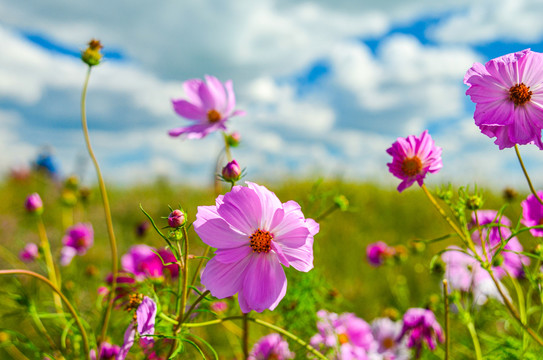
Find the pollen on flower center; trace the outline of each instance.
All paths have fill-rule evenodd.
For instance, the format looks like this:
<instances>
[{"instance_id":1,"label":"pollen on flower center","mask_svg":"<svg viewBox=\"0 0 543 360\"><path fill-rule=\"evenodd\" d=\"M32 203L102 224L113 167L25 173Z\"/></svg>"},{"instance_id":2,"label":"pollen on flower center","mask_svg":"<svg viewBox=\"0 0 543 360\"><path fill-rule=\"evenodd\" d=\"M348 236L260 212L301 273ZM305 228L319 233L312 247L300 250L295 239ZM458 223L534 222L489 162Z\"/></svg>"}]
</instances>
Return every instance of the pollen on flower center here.
<instances>
[{"instance_id":1,"label":"pollen on flower center","mask_svg":"<svg viewBox=\"0 0 543 360\"><path fill-rule=\"evenodd\" d=\"M390 349L395 346L395 342L394 338L388 337L382 341L382 346L386 349Z\"/></svg>"},{"instance_id":2,"label":"pollen on flower center","mask_svg":"<svg viewBox=\"0 0 543 360\"><path fill-rule=\"evenodd\" d=\"M522 83L512 86L509 90L509 97L511 101L513 101L516 106L524 105L526 102L530 101L532 95L532 91L530 91L530 87L529 87Z\"/></svg>"},{"instance_id":3,"label":"pollen on flower center","mask_svg":"<svg viewBox=\"0 0 543 360\"><path fill-rule=\"evenodd\" d=\"M273 235L268 231L264 231L258 228L250 237L250 245L254 252L262 253L260 252L268 253L271 249L271 240L273 239Z\"/></svg>"},{"instance_id":4,"label":"pollen on flower center","mask_svg":"<svg viewBox=\"0 0 543 360\"><path fill-rule=\"evenodd\" d=\"M207 114L208 120L211 123L215 123L221 120L221 115L217 110L213 109L211 110L209 110Z\"/></svg>"},{"instance_id":5,"label":"pollen on flower center","mask_svg":"<svg viewBox=\"0 0 543 360\"><path fill-rule=\"evenodd\" d=\"M415 156L411 158L405 158L402 163L401 168L402 172L407 176L414 176L418 174L422 169L422 163L420 159L416 156Z\"/></svg>"},{"instance_id":6,"label":"pollen on flower center","mask_svg":"<svg viewBox=\"0 0 543 360\"><path fill-rule=\"evenodd\" d=\"M347 334L343 333L342 333L338 335L338 342L341 344L345 344L349 342L349 338Z\"/></svg>"}]
</instances>

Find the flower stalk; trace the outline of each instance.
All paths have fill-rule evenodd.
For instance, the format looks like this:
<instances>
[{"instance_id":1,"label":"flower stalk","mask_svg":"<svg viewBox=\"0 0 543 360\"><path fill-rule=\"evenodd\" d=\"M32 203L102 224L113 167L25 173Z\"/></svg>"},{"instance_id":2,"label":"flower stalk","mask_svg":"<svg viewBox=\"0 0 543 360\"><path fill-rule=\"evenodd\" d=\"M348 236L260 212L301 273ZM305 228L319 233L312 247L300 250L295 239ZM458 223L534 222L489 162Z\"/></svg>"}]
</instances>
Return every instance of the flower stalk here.
<instances>
[{"instance_id":1,"label":"flower stalk","mask_svg":"<svg viewBox=\"0 0 543 360\"><path fill-rule=\"evenodd\" d=\"M101 331L99 341L100 343L104 341L106 337L109 321L115 296L118 268L118 261L117 246L112 221L110 207L105 185L98 162L94 154L90 141L87 124L86 113L86 95L92 66L89 65L86 75L82 92L81 101L81 115L82 127L87 149L95 168L98 179L100 192L102 198L108 235L110 241L110 245L112 261L112 280L110 288L108 302L103 318Z\"/></svg>"},{"instance_id":2,"label":"flower stalk","mask_svg":"<svg viewBox=\"0 0 543 360\"><path fill-rule=\"evenodd\" d=\"M445 335L445 355L444 359L447 360L449 359L450 347L450 335L449 312L449 306L448 287L448 283L447 279L443 279L443 287L444 309L444 313Z\"/></svg>"},{"instance_id":3,"label":"flower stalk","mask_svg":"<svg viewBox=\"0 0 543 360\"><path fill-rule=\"evenodd\" d=\"M81 321L77 313L74 308L58 287L49 280L43 276L37 273L31 271L25 270L16 269L14 270L0 270L0 275L27 275L35 278L47 284L61 299L74 319L75 322L80 331L83 342L86 359L90 360L90 351L88 337Z\"/></svg>"},{"instance_id":4,"label":"flower stalk","mask_svg":"<svg viewBox=\"0 0 543 360\"><path fill-rule=\"evenodd\" d=\"M525 167L521 156L517 144L515 144L514 148L521 167L523 171L525 177L527 181L531 192L539 202L542 206L543 205L543 201L538 195L532 183L527 171Z\"/></svg>"},{"instance_id":5,"label":"flower stalk","mask_svg":"<svg viewBox=\"0 0 543 360\"><path fill-rule=\"evenodd\" d=\"M37 225L40 241L40 245L43 251L48 275L51 282L53 284L58 288L61 287L56 275L56 271L51 252L50 245L47 234L41 215L38 215ZM62 302L60 297L57 293L53 292L53 296L56 309L59 314L63 314L62 307Z\"/></svg>"}]
</instances>

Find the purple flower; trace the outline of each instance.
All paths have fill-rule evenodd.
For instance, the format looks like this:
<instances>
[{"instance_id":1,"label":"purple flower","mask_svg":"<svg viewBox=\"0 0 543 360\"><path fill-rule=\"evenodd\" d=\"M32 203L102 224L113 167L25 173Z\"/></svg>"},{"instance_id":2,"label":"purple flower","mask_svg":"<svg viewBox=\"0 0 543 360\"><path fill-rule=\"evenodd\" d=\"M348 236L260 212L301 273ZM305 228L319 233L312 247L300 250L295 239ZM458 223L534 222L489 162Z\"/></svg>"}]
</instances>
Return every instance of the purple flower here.
<instances>
[{"instance_id":1,"label":"purple flower","mask_svg":"<svg viewBox=\"0 0 543 360\"><path fill-rule=\"evenodd\" d=\"M476 244L481 245L481 235L485 240L486 250L488 257L488 261L491 261L495 253L502 242L508 240L501 254L503 261L502 265L492 267L499 279L507 273L515 277L521 277L524 273L523 266L529 265L530 261L528 257L519 253L524 250L517 237L510 238L512 233L510 229L511 221L506 217L502 215L498 216L498 212L491 210L478 210L477 217L481 229L473 231L472 238ZM469 229L476 227L477 221L473 212L471 221L468 225ZM499 226L487 227L493 224L498 224ZM483 256L481 248L480 255Z\"/></svg>"},{"instance_id":2,"label":"purple flower","mask_svg":"<svg viewBox=\"0 0 543 360\"><path fill-rule=\"evenodd\" d=\"M243 313L247 313L253 310L260 312L266 309L274 310L286 293L287 281L281 265L292 266L297 270L307 272L313 268L313 236L319 231L319 226L313 219L305 219L299 205L292 200L282 204L275 194L262 186L247 181L248 187L234 186L230 192L217 198L215 206L198 206L197 218L193 227L204 243L216 248L215 257L208 262L202 274L201 282L216 298L225 298L238 293L238 301Z\"/></svg>"},{"instance_id":3,"label":"purple flower","mask_svg":"<svg viewBox=\"0 0 543 360\"><path fill-rule=\"evenodd\" d=\"M185 216L184 214L181 210L177 209L173 211L172 211L168 217L168 223L170 227L174 228L178 228L182 226L185 222Z\"/></svg>"},{"instance_id":4,"label":"purple flower","mask_svg":"<svg viewBox=\"0 0 543 360\"><path fill-rule=\"evenodd\" d=\"M228 304L226 302L222 301L216 301L210 305L211 310L216 313L220 314L225 312L228 308Z\"/></svg>"},{"instance_id":5,"label":"purple flower","mask_svg":"<svg viewBox=\"0 0 543 360\"><path fill-rule=\"evenodd\" d=\"M248 358L248 360L267 360L271 359L276 360L283 360L292 359L295 357L295 353L291 352L289 349L288 343L277 333L273 333L263 337L254 345Z\"/></svg>"},{"instance_id":6,"label":"purple flower","mask_svg":"<svg viewBox=\"0 0 543 360\"><path fill-rule=\"evenodd\" d=\"M145 336L148 335L154 335L154 328L157 311L157 305L150 297L145 296L139 306L137 307L135 321L131 322L126 331L124 337L124 342L117 356L116 360L124 360L134 343L136 332L137 331L141 338L150 341L154 341L153 336Z\"/></svg>"},{"instance_id":7,"label":"purple flower","mask_svg":"<svg viewBox=\"0 0 543 360\"><path fill-rule=\"evenodd\" d=\"M71 262L73 258L77 255L77 250L74 248L69 246L65 246L61 249L60 254L60 262L61 266L68 266Z\"/></svg>"},{"instance_id":8,"label":"purple flower","mask_svg":"<svg viewBox=\"0 0 543 360\"><path fill-rule=\"evenodd\" d=\"M90 353L91 360L114 360L118 355L120 351L120 347L117 345L113 345L107 342L103 342L101 345L100 357L97 359L96 354L96 350L92 349Z\"/></svg>"},{"instance_id":9,"label":"purple flower","mask_svg":"<svg viewBox=\"0 0 543 360\"><path fill-rule=\"evenodd\" d=\"M93 236L93 229L90 223L79 223L67 229L66 234L63 238L63 243L65 247L70 247L76 250L76 255L84 255L87 251L93 244L94 239Z\"/></svg>"},{"instance_id":10,"label":"purple flower","mask_svg":"<svg viewBox=\"0 0 543 360\"><path fill-rule=\"evenodd\" d=\"M237 161L234 159L225 166L222 170L222 177L225 181L234 183L240 179L242 172L242 171Z\"/></svg>"},{"instance_id":11,"label":"purple flower","mask_svg":"<svg viewBox=\"0 0 543 360\"><path fill-rule=\"evenodd\" d=\"M217 130L226 130L226 122L230 117L238 115L244 115L245 112L234 109L236 101L231 80L226 81L223 85L216 77L205 75L205 82L199 79L193 79L186 81L183 85L184 91L189 100L174 100L172 101L175 112L181 116L194 122L194 124L186 127L175 128L169 131L170 136L175 137L183 134L188 139L199 139L204 137L210 133Z\"/></svg>"},{"instance_id":12,"label":"purple flower","mask_svg":"<svg viewBox=\"0 0 543 360\"><path fill-rule=\"evenodd\" d=\"M142 244L132 246L126 254L121 257L121 263L123 270L133 274L138 281L142 281L146 278L159 278L163 276L163 266L159 257L154 253L152 247Z\"/></svg>"},{"instance_id":13,"label":"purple flower","mask_svg":"<svg viewBox=\"0 0 543 360\"><path fill-rule=\"evenodd\" d=\"M522 224L528 227L543 225L543 206L532 193L521 203L523 211ZM543 237L543 228L541 229L530 229L530 233L535 237ZM538 190L537 194L539 198L543 198L543 192Z\"/></svg>"},{"instance_id":14,"label":"purple flower","mask_svg":"<svg viewBox=\"0 0 543 360\"><path fill-rule=\"evenodd\" d=\"M324 310L321 310L316 313L320 320L317 324L318 333L312 337L310 341L311 345L320 349L327 354L334 355L333 359L341 360L346 359L369 359L368 355L377 350L377 344L374 339L371 328L365 321L357 317L351 313L345 313L338 316L336 313L330 313Z\"/></svg>"},{"instance_id":15,"label":"purple flower","mask_svg":"<svg viewBox=\"0 0 543 360\"><path fill-rule=\"evenodd\" d=\"M504 302L495 284L489 274L473 256L471 251L465 252L461 248L454 246L450 246L446 252L442 254L442 260L446 263L445 277L448 282L450 292L455 290L472 293L474 303L478 305L483 305L489 297ZM482 248L476 247L478 254L482 254ZM507 290L502 286L500 286L507 296L508 296Z\"/></svg>"},{"instance_id":16,"label":"purple flower","mask_svg":"<svg viewBox=\"0 0 543 360\"><path fill-rule=\"evenodd\" d=\"M406 341L398 341L402 328L402 321L393 321L388 318L379 318L374 320L371 325L373 336L378 345L377 352L383 360L410 360L410 353L406 345Z\"/></svg>"},{"instance_id":17,"label":"purple flower","mask_svg":"<svg viewBox=\"0 0 543 360\"><path fill-rule=\"evenodd\" d=\"M179 265L177 264L177 260L171 250L164 248L162 248L158 250L158 254L160 255L165 265L166 264L171 263L173 264L163 266L163 271L166 270L170 272L171 279L172 278L177 278L179 274Z\"/></svg>"},{"instance_id":18,"label":"purple flower","mask_svg":"<svg viewBox=\"0 0 543 360\"><path fill-rule=\"evenodd\" d=\"M369 244L366 248L366 253L368 261L372 266L377 267L383 264L386 259L394 254L395 252L394 248L390 247L385 243L381 241L375 243Z\"/></svg>"},{"instance_id":19,"label":"purple flower","mask_svg":"<svg viewBox=\"0 0 543 360\"><path fill-rule=\"evenodd\" d=\"M398 191L401 192L413 184L415 181L422 187L423 181L427 173L437 173L442 167L441 153L442 148L435 146L434 142L426 129L419 137L411 135L406 138L398 138L386 152L393 157L392 162L387 164L391 173L403 181L398 185Z\"/></svg>"},{"instance_id":20,"label":"purple flower","mask_svg":"<svg viewBox=\"0 0 543 360\"><path fill-rule=\"evenodd\" d=\"M543 94L543 54L526 50L505 55L491 60L484 65L476 63L468 70L464 78L464 83L470 87L466 92L477 106L474 115L475 123L480 129L482 133L490 137L496 137L495 143L500 149L512 147L516 144L534 144L543 150L543 144L541 140L541 130L543 126L543 109L542 104Z\"/></svg>"},{"instance_id":21,"label":"purple flower","mask_svg":"<svg viewBox=\"0 0 543 360\"><path fill-rule=\"evenodd\" d=\"M39 251L38 246L34 243L27 243L24 248L19 254L19 258L24 262L33 262L39 255Z\"/></svg>"},{"instance_id":22,"label":"purple flower","mask_svg":"<svg viewBox=\"0 0 543 360\"><path fill-rule=\"evenodd\" d=\"M407 347L416 349L416 358L419 358L423 344L426 343L431 350L435 350L436 346L436 340L443 343L444 339L442 330L436 319L434 314L431 310L420 308L411 308L404 314L402 331L399 337L400 340L405 336L407 336Z\"/></svg>"},{"instance_id":23,"label":"purple flower","mask_svg":"<svg viewBox=\"0 0 543 360\"><path fill-rule=\"evenodd\" d=\"M33 193L27 197L24 204L26 210L31 213L36 213L41 214L43 211L43 203L38 193Z\"/></svg>"}]
</instances>

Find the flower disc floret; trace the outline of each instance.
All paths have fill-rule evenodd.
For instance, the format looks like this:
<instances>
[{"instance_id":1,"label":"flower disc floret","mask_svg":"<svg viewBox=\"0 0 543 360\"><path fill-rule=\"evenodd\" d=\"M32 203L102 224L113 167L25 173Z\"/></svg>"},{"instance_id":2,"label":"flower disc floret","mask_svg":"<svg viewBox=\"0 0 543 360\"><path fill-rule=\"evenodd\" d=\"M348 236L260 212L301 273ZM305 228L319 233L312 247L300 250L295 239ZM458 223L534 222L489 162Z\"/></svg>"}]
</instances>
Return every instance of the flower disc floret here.
<instances>
[{"instance_id":1,"label":"flower disc floret","mask_svg":"<svg viewBox=\"0 0 543 360\"><path fill-rule=\"evenodd\" d=\"M543 144L541 140L541 131L543 127L543 54L526 50L505 55L491 60L484 65L476 63L468 70L464 78L464 83L470 87L466 93L476 105L474 116L475 123L480 129L482 133L490 137L496 137L495 143L500 149L512 147L517 144L534 144L543 150Z\"/></svg>"},{"instance_id":2,"label":"flower disc floret","mask_svg":"<svg viewBox=\"0 0 543 360\"><path fill-rule=\"evenodd\" d=\"M434 142L426 129L420 136L411 135L406 138L398 138L386 152L393 157L392 162L387 164L391 173L402 181L398 187L398 191L401 192L413 184L416 181L421 187L427 173L437 173L442 167L441 153L442 148L435 146Z\"/></svg>"},{"instance_id":3,"label":"flower disc floret","mask_svg":"<svg viewBox=\"0 0 543 360\"><path fill-rule=\"evenodd\" d=\"M273 310L286 293L287 281L282 265L306 272L313 268L313 237L320 228L314 220L305 218L298 204L292 200L282 204L275 194L262 186L247 181L247 186L234 186L230 192L216 199L216 206L199 206L193 227L204 243L217 249L214 256L207 264L202 274L201 283L217 298L230 297L237 293L239 305L244 313L254 310L260 312L266 309Z\"/></svg>"}]
</instances>

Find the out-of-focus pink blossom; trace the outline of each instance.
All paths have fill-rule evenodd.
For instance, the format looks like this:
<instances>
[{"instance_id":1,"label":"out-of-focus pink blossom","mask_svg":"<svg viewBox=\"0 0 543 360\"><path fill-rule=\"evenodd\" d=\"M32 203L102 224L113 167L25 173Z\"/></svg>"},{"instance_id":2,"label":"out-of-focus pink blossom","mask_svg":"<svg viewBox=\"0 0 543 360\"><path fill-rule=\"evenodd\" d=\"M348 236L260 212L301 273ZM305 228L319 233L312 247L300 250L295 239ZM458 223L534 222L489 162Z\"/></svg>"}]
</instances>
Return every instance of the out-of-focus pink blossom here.
<instances>
[{"instance_id":1,"label":"out-of-focus pink blossom","mask_svg":"<svg viewBox=\"0 0 543 360\"><path fill-rule=\"evenodd\" d=\"M25 262L29 263L34 261L39 255L39 250L38 246L34 243L27 243L24 248L19 254L19 258L24 262Z\"/></svg>"},{"instance_id":2,"label":"out-of-focus pink blossom","mask_svg":"<svg viewBox=\"0 0 543 360\"><path fill-rule=\"evenodd\" d=\"M423 344L426 343L431 350L435 350L436 346L436 341L443 342L444 338L443 332L441 327L437 321L434 314L431 310L420 308L411 308L403 315L403 324L401 333L398 339L402 339L405 335L407 339L407 347L416 349L416 358L420 357Z\"/></svg>"},{"instance_id":3,"label":"out-of-focus pink blossom","mask_svg":"<svg viewBox=\"0 0 543 360\"><path fill-rule=\"evenodd\" d=\"M522 224L528 227L543 225L543 206L533 194L530 194L521 204L523 211L522 220ZM543 237L543 228L539 229L529 229L530 233L535 237ZM543 191L538 191L537 194L541 200L543 197Z\"/></svg>"},{"instance_id":4,"label":"out-of-focus pink blossom","mask_svg":"<svg viewBox=\"0 0 543 360\"><path fill-rule=\"evenodd\" d=\"M395 254L395 250L393 247L389 247L385 242L380 241L375 243L369 244L366 248L366 253L368 261L372 266L377 267L383 264L387 258L391 257Z\"/></svg>"},{"instance_id":5,"label":"out-of-focus pink blossom","mask_svg":"<svg viewBox=\"0 0 543 360\"><path fill-rule=\"evenodd\" d=\"M131 322L126 331L124 337L124 342L120 349L119 353L116 360L124 360L134 343L136 332L140 335L141 338L151 342L154 341L153 337L148 335L154 335L155 327L155 322L157 311L157 305L150 297L145 296L139 306L137 307L135 321Z\"/></svg>"},{"instance_id":6,"label":"out-of-focus pink blossom","mask_svg":"<svg viewBox=\"0 0 543 360\"><path fill-rule=\"evenodd\" d=\"M173 129L169 131L169 135L174 137L182 135L189 139L200 139L217 130L226 130L226 123L229 118L235 116L244 115L245 111L234 110L236 102L231 79L227 81L223 84L215 77L205 75L205 82L199 79L192 79L184 82L183 87L188 100L174 100L172 101L175 112L179 115L194 122L193 125Z\"/></svg>"},{"instance_id":7,"label":"out-of-focus pink blossom","mask_svg":"<svg viewBox=\"0 0 543 360\"><path fill-rule=\"evenodd\" d=\"M91 246L93 245L94 237L92 225L88 223L79 223L67 229L66 234L62 240L65 247L70 247L76 250L77 255L84 255Z\"/></svg>"},{"instance_id":8,"label":"out-of-focus pink blossom","mask_svg":"<svg viewBox=\"0 0 543 360\"><path fill-rule=\"evenodd\" d=\"M272 333L261 338L253 347L249 355L248 360L267 360L271 359L276 360L286 360L295 358L295 353L291 352L289 349L288 343L277 333Z\"/></svg>"},{"instance_id":9,"label":"out-of-focus pink blossom","mask_svg":"<svg viewBox=\"0 0 543 360\"><path fill-rule=\"evenodd\" d=\"M26 210L31 213L37 213L39 214L43 212L43 203L41 198L38 193L33 193L27 197L24 204Z\"/></svg>"}]
</instances>

